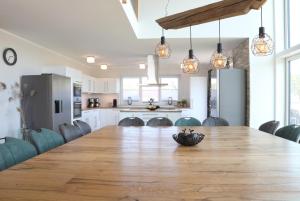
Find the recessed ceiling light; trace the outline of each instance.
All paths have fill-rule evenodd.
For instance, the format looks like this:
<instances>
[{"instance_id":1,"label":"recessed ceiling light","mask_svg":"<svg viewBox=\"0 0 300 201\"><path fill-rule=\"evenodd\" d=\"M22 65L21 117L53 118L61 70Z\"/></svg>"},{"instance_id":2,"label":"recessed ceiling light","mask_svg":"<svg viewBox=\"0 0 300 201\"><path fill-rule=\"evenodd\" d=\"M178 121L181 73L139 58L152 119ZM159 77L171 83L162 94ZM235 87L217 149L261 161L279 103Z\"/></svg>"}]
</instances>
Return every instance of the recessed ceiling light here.
<instances>
[{"instance_id":1,"label":"recessed ceiling light","mask_svg":"<svg viewBox=\"0 0 300 201\"><path fill-rule=\"evenodd\" d=\"M90 64L96 63L95 62L96 60L94 56L90 56L86 57L86 62Z\"/></svg>"},{"instance_id":2,"label":"recessed ceiling light","mask_svg":"<svg viewBox=\"0 0 300 201\"><path fill-rule=\"evenodd\" d=\"M146 69L146 65L144 64L139 64L139 68L142 69Z\"/></svg>"},{"instance_id":3,"label":"recessed ceiling light","mask_svg":"<svg viewBox=\"0 0 300 201\"><path fill-rule=\"evenodd\" d=\"M101 64L103 65L100 65L100 68L103 70L107 70L108 68L109 67L105 64Z\"/></svg>"}]
</instances>

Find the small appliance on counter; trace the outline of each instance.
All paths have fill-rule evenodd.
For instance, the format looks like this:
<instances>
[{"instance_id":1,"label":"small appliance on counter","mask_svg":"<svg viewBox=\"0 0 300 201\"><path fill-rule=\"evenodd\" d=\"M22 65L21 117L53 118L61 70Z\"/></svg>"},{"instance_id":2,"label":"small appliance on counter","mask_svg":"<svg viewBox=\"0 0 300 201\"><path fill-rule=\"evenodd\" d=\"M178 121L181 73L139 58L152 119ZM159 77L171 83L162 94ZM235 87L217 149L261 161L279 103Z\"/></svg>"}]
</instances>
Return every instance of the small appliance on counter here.
<instances>
[{"instance_id":1,"label":"small appliance on counter","mask_svg":"<svg viewBox=\"0 0 300 201\"><path fill-rule=\"evenodd\" d=\"M94 108L95 104L95 102L94 98L89 98L88 101L88 108Z\"/></svg>"},{"instance_id":2,"label":"small appliance on counter","mask_svg":"<svg viewBox=\"0 0 300 201\"><path fill-rule=\"evenodd\" d=\"M99 108L100 106L100 99L99 98L95 98L94 101L94 106L95 108Z\"/></svg>"},{"instance_id":3,"label":"small appliance on counter","mask_svg":"<svg viewBox=\"0 0 300 201\"><path fill-rule=\"evenodd\" d=\"M117 99L113 99L113 108L117 108Z\"/></svg>"}]
</instances>

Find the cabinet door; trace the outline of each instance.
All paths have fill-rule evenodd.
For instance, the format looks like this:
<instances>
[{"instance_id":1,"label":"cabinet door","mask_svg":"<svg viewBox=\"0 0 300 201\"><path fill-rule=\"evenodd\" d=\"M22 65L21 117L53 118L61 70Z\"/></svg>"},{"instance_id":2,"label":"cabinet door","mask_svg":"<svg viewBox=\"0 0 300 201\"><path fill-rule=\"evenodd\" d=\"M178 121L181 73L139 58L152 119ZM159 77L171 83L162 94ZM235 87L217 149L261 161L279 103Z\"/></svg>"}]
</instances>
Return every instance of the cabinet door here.
<instances>
[{"instance_id":1,"label":"cabinet door","mask_svg":"<svg viewBox=\"0 0 300 201\"><path fill-rule=\"evenodd\" d=\"M88 93L89 91L89 86L88 77L85 75L83 75L82 78L82 92L84 93Z\"/></svg>"},{"instance_id":2,"label":"cabinet door","mask_svg":"<svg viewBox=\"0 0 300 201\"><path fill-rule=\"evenodd\" d=\"M106 87L105 82L107 82L103 79L96 79L95 84L96 82L95 89L96 93L105 93L105 85Z\"/></svg>"},{"instance_id":3,"label":"cabinet door","mask_svg":"<svg viewBox=\"0 0 300 201\"><path fill-rule=\"evenodd\" d=\"M120 84L119 79L110 79L112 78L108 79L107 79L106 83L107 81L106 93L119 93L120 91Z\"/></svg>"}]
</instances>

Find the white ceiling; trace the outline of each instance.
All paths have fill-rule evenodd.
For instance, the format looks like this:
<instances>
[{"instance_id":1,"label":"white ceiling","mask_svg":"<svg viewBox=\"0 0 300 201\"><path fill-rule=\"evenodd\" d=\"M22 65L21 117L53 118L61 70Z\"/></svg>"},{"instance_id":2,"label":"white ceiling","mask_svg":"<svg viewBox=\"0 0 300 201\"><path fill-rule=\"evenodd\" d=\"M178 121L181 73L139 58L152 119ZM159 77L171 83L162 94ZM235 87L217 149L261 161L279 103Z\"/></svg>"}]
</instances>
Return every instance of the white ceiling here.
<instances>
[{"instance_id":1,"label":"white ceiling","mask_svg":"<svg viewBox=\"0 0 300 201\"><path fill-rule=\"evenodd\" d=\"M88 55L97 55L97 64L107 64L113 68L124 68L137 67L139 63L146 62L146 55L154 53L154 49L159 40L156 35L147 39L137 39L125 14L118 0L53 0L49 1L33 0L0 0L0 26L1 28L13 33L70 57L85 63L84 57ZM189 47L187 38L180 37L174 38L168 40L172 48L173 56L162 64L169 66L178 66L181 61L186 55ZM217 41L215 38L196 38L194 41L194 51L202 63L208 63L212 52L215 50ZM231 49L237 46L243 39L226 38L223 42L225 49ZM147 1L150 10L157 10L160 0L141 0L141 5ZM149 27L157 26L154 20L160 16L161 12L157 11L155 15L150 15L154 18L145 20ZM180 0L172 0L176 2L177 8L185 4ZM143 25L143 32L147 32L145 23ZM184 31L183 34L188 36L188 32ZM175 8L171 8L173 13ZM153 2L153 4L148 3Z\"/></svg>"}]
</instances>

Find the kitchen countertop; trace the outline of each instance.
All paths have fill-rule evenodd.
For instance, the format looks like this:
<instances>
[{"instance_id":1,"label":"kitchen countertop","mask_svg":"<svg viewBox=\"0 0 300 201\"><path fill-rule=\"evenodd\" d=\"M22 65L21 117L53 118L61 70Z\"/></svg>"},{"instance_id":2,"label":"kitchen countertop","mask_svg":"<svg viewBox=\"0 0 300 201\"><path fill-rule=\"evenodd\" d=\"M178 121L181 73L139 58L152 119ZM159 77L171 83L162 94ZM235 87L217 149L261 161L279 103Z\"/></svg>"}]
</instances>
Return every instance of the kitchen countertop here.
<instances>
[{"instance_id":1,"label":"kitchen countertop","mask_svg":"<svg viewBox=\"0 0 300 201\"><path fill-rule=\"evenodd\" d=\"M158 109L154 110L142 109L135 109L129 108L131 109L120 109L120 112L182 112L182 110L180 109L174 109L176 108L172 109Z\"/></svg>"},{"instance_id":2,"label":"kitchen countertop","mask_svg":"<svg viewBox=\"0 0 300 201\"><path fill-rule=\"evenodd\" d=\"M102 109L115 109L120 111L121 112L182 112L182 110L187 109L192 109L190 108L186 108L170 107L166 107L162 106L162 107L158 109L153 111L149 110L144 107L132 107L134 106L126 107L122 106L120 107L107 107L89 108L83 108L82 111L86 111Z\"/></svg>"}]
</instances>

